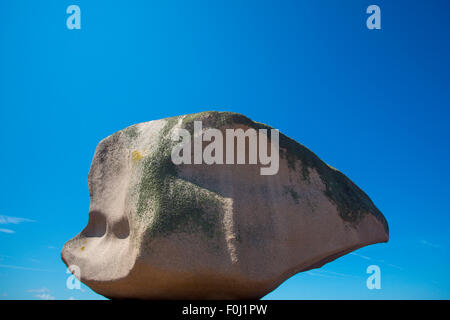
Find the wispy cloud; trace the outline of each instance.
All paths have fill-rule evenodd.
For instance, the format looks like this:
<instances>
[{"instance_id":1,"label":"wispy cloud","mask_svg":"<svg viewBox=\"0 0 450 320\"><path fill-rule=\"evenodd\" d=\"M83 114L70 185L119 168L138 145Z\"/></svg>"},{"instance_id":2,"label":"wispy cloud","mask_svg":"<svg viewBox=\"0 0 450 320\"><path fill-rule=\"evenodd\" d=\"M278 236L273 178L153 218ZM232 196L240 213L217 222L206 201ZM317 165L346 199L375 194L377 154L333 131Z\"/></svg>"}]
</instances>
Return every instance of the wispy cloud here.
<instances>
[{"instance_id":1,"label":"wispy cloud","mask_svg":"<svg viewBox=\"0 0 450 320\"><path fill-rule=\"evenodd\" d=\"M38 298L39 298L43 300L55 300L55 297L47 293L43 293L45 294L39 294L34 296Z\"/></svg>"},{"instance_id":2,"label":"wispy cloud","mask_svg":"<svg viewBox=\"0 0 450 320\"><path fill-rule=\"evenodd\" d=\"M37 289L31 289L27 290L27 292L34 293L45 293L50 292L50 290L44 287L43 288Z\"/></svg>"},{"instance_id":3,"label":"wispy cloud","mask_svg":"<svg viewBox=\"0 0 450 320\"><path fill-rule=\"evenodd\" d=\"M380 263L399 270L404 270L402 267L389 263L384 260L380 260L371 258L372 257L362 255L354 252L351 252L350 255L356 256L365 260L371 261L375 263Z\"/></svg>"},{"instance_id":4,"label":"wispy cloud","mask_svg":"<svg viewBox=\"0 0 450 320\"><path fill-rule=\"evenodd\" d=\"M41 288L39 289L32 289L26 291L28 292L33 293L37 293L33 296L44 300L55 300L55 297L50 294L50 290L46 288Z\"/></svg>"},{"instance_id":5,"label":"wispy cloud","mask_svg":"<svg viewBox=\"0 0 450 320\"><path fill-rule=\"evenodd\" d=\"M35 221L30 219L19 217L12 217L8 216L0 215L0 224L19 224L25 222L35 222Z\"/></svg>"},{"instance_id":6,"label":"wispy cloud","mask_svg":"<svg viewBox=\"0 0 450 320\"><path fill-rule=\"evenodd\" d=\"M18 224L25 222L34 222L36 221L27 218L17 217L6 216L4 215L0 215L0 225L13 224L17 225ZM2 228L0 228L0 232L4 233L11 234L15 233L15 231L10 229Z\"/></svg>"},{"instance_id":7,"label":"wispy cloud","mask_svg":"<svg viewBox=\"0 0 450 320\"><path fill-rule=\"evenodd\" d=\"M399 270L405 270L401 267L393 264L387 263L385 264L391 267L395 268Z\"/></svg>"},{"instance_id":8,"label":"wispy cloud","mask_svg":"<svg viewBox=\"0 0 450 320\"><path fill-rule=\"evenodd\" d=\"M353 278L360 278L359 276L348 274L341 273L330 271L318 269L316 270L311 270L306 272L306 274L313 276L317 276L321 277L338 279Z\"/></svg>"},{"instance_id":9,"label":"wispy cloud","mask_svg":"<svg viewBox=\"0 0 450 320\"><path fill-rule=\"evenodd\" d=\"M20 266L12 265L8 265L0 264L0 268L16 269L19 270L35 271L42 272L58 272L54 270L42 269L32 268Z\"/></svg>"},{"instance_id":10,"label":"wispy cloud","mask_svg":"<svg viewBox=\"0 0 450 320\"><path fill-rule=\"evenodd\" d=\"M312 276L315 276L329 278L339 278L331 275L328 275L322 271L320 270L310 270L305 272L305 274Z\"/></svg>"},{"instance_id":11,"label":"wispy cloud","mask_svg":"<svg viewBox=\"0 0 450 320\"><path fill-rule=\"evenodd\" d=\"M435 248L443 248L443 246L439 244L432 243L426 240L421 240L420 243L424 246Z\"/></svg>"},{"instance_id":12,"label":"wispy cloud","mask_svg":"<svg viewBox=\"0 0 450 320\"><path fill-rule=\"evenodd\" d=\"M8 229L0 228L0 232L4 233L11 234L15 233L15 231Z\"/></svg>"},{"instance_id":13,"label":"wispy cloud","mask_svg":"<svg viewBox=\"0 0 450 320\"><path fill-rule=\"evenodd\" d=\"M353 255L361 258L367 260L372 260L370 257L358 254L354 252L351 252L350 255Z\"/></svg>"}]
</instances>

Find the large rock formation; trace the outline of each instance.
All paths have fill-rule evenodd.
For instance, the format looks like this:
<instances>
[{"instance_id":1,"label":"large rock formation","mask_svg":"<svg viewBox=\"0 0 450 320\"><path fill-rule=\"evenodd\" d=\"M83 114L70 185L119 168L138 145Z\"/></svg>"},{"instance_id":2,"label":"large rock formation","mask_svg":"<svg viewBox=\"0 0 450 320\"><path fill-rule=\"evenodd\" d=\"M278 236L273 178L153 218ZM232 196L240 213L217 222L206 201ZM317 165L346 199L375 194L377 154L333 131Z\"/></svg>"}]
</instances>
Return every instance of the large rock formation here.
<instances>
[{"instance_id":1,"label":"large rock formation","mask_svg":"<svg viewBox=\"0 0 450 320\"><path fill-rule=\"evenodd\" d=\"M68 265L77 265L81 270L80 280L98 293L110 298L166 299L252 299L264 296L294 274L321 266L343 255L366 245L388 241L388 226L386 220L367 195L343 174L326 164L307 148L282 134L279 137L280 159L278 173L274 175L260 175L261 164L244 165L218 164L175 165L171 159L171 151L176 143L170 139L175 128L185 128L192 133L194 120L201 120L204 128L218 128L223 132L229 128L271 129L240 114L224 112L204 112L133 125L102 140L97 147L88 178L91 201L88 224L83 231L64 246L61 259Z\"/></svg>"}]
</instances>

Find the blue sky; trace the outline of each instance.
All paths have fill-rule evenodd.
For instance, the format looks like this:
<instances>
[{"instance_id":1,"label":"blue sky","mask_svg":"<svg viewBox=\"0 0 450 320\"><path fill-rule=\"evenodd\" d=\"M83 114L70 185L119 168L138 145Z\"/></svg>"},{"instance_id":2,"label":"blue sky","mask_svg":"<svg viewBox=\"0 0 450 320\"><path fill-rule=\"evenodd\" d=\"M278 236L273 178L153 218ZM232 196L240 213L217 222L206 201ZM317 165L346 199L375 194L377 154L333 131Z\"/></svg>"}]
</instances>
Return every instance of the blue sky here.
<instances>
[{"instance_id":1,"label":"blue sky","mask_svg":"<svg viewBox=\"0 0 450 320\"><path fill-rule=\"evenodd\" d=\"M294 276L268 295L266 299L450 299L449 183L450 53L449 1L311 1L259 1L235 0L193 1L48 1L5 0L0 2L0 129L2 178L0 184L0 299L102 299L83 284L82 290L66 289L66 268L60 258L61 247L87 224L89 203L87 176L96 145L104 137L135 123L206 110L232 111L242 113L257 121L269 124L310 148L325 161L343 172L366 191L388 220L390 227L390 243L366 247L315 270ZM65 9L73 3L81 6L82 30L67 30ZM367 30L365 8L376 3L381 9L381 30ZM366 268L373 264L380 266L382 278L380 290L368 290Z\"/></svg>"}]
</instances>

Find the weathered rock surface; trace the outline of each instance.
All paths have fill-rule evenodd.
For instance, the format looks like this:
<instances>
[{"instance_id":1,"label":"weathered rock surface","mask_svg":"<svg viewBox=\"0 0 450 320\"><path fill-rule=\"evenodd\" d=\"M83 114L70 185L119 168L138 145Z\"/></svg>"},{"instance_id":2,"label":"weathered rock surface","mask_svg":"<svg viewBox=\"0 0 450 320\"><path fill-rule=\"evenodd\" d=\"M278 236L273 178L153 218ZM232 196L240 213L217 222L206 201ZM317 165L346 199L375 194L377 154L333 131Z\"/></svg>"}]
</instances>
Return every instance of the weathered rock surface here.
<instances>
[{"instance_id":1,"label":"weathered rock surface","mask_svg":"<svg viewBox=\"0 0 450 320\"><path fill-rule=\"evenodd\" d=\"M279 143L281 156L278 175L260 176L260 165L174 165L170 156L173 143L169 137L173 129L181 127L192 130L193 120L203 120L203 128L270 128L265 125L251 121L243 115L225 112L205 112L142 123L126 128L102 140L97 147L88 178L91 201L88 224L82 232L66 243L62 251L62 259L68 265L77 265L81 271L81 281L98 293L111 298L167 299L252 299L264 296L294 274L321 266L343 255L366 245L388 241L388 226L384 217L365 193L340 172L326 164L305 147L281 134Z\"/></svg>"}]
</instances>

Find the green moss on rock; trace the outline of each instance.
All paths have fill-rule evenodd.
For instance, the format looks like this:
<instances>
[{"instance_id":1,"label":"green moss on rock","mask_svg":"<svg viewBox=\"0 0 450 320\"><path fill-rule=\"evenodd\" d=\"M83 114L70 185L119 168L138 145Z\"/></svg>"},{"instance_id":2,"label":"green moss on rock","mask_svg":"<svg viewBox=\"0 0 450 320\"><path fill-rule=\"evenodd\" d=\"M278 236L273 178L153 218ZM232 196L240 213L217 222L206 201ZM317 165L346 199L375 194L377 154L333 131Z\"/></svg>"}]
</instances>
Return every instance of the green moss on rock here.
<instances>
[{"instance_id":1,"label":"green moss on rock","mask_svg":"<svg viewBox=\"0 0 450 320\"><path fill-rule=\"evenodd\" d=\"M299 204L299 198L300 198L298 193L294 190L292 186L284 186L284 192L285 194L289 194L292 198L296 204Z\"/></svg>"},{"instance_id":2,"label":"green moss on rock","mask_svg":"<svg viewBox=\"0 0 450 320\"><path fill-rule=\"evenodd\" d=\"M143 160L143 174L138 189L138 195L137 212L138 216L152 214L153 218L148 231L148 236L165 236L173 232L185 232L189 233L201 231L208 237L212 237L220 231L219 224L222 207L221 199L212 192L197 186L187 181L177 178L177 167L171 160L171 152L173 144L170 138L170 131L178 121L179 117L167 118L166 123L160 134L159 142L154 153Z\"/></svg>"},{"instance_id":3,"label":"green moss on rock","mask_svg":"<svg viewBox=\"0 0 450 320\"><path fill-rule=\"evenodd\" d=\"M131 125L133 126L128 127L123 130L122 130L125 135L126 136L131 139L133 139L137 138L138 134L138 131L136 125Z\"/></svg>"}]
</instances>

